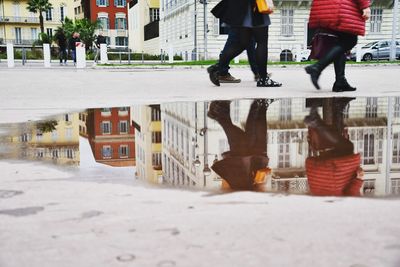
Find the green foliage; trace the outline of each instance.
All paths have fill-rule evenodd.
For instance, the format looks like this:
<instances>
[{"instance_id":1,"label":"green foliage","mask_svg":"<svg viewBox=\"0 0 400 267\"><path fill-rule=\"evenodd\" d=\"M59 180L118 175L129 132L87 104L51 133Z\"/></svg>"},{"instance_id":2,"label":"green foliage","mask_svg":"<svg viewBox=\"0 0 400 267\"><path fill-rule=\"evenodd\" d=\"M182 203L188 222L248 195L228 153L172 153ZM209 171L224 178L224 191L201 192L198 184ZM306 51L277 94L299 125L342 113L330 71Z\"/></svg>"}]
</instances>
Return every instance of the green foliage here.
<instances>
[{"instance_id":1,"label":"green foliage","mask_svg":"<svg viewBox=\"0 0 400 267\"><path fill-rule=\"evenodd\" d=\"M41 31L43 34L44 30L43 17L42 13L52 8L52 4L48 1L50 0L29 0L26 8L27 10L33 13L38 13L39 15L40 25Z\"/></svg>"},{"instance_id":2,"label":"green foliage","mask_svg":"<svg viewBox=\"0 0 400 267\"><path fill-rule=\"evenodd\" d=\"M56 127L58 124L58 122L54 120L52 120L48 121L38 122L36 125L37 130L43 133L50 132L51 132L56 129Z\"/></svg>"},{"instance_id":3,"label":"green foliage","mask_svg":"<svg viewBox=\"0 0 400 267\"><path fill-rule=\"evenodd\" d=\"M90 48L95 40L95 36L94 32L98 27L99 23L97 21L93 22L86 18L82 19L79 19L74 22L70 19L66 18L61 28L64 32L68 40L70 38L74 32L79 32L81 41L85 43L86 48Z\"/></svg>"}]
</instances>

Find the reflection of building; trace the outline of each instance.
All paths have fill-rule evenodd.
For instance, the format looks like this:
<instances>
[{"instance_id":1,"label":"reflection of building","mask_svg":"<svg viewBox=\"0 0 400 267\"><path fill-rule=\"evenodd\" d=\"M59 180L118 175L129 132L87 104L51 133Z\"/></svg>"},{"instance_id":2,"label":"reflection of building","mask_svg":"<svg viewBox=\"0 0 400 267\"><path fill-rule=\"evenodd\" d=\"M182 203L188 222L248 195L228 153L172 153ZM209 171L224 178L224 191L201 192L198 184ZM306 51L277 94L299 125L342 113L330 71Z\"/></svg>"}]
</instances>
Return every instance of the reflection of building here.
<instances>
[{"instance_id":1,"label":"reflection of building","mask_svg":"<svg viewBox=\"0 0 400 267\"><path fill-rule=\"evenodd\" d=\"M132 51L141 53L142 52L155 55L160 54L159 33L159 12L160 0L140 1L130 1L129 4L128 14L129 26L129 46L132 50Z\"/></svg>"},{"instance_id":2,"label":"reflection of building","mask_svg":"<svg viewBox=\"0 0 400 267\"><path fill-rule=\"evenodd\" d=\"M85 137L87 137L87 128L86 124L88 115L87 111L84 111L79 113L79 132L80 136Z\"/></svg>"},{"instance_id":3,"label":"reflection of building","mask_svg":"<svg viewBox=\"0 0 400 267\"><path fill-rule=\"evenodd\" d=\"M57 164L66 164L79 165L80 156L79 151L79 136L78 125L79 123L78 114L65 114L55 119L56 124L55 129L48 132L44 132L38 129L37 124L31 123L26 123L19 125L17 133L13 136L12 141L21 146L19 146L15 152L19 155L14 155L21 158L28 159L47 160ZM48 123L51 121L42 121L39 123Z\"/></svg>"},{"instance_id":4,"label":"reflection of building","mask_svg":"<svg viewBox=\"0 0 400 267\"><path fill-rule=\"evenodd\" d=\"M120 108L89 109L86 122L88 139L95 159L97 162L112 166L135 166L135 144L134 129L130 123L130 107L122 107Z\"/></svg>"},{"instance_id":5,"label":"reflection of building","mask_svg":"<svg viewBox=\"0 0 400 267\"><path fill-rule=\"evenodd\" d=\"M99 21L100 25L100 30L106 38L108 44L112 45L123 46L127 46L128 43L127 18L126 0L87 0L84 6L85 17L90 19L92 21Z\"/></svg>"},{"instance_id":6,"label":"reflection of building","mask_svg":"<svg viewBox=\"0 0 400 267\"><path fill-rule=\"evenodd\" d=\"M170 184L178 186L191 186L211 188L220 186L221 180L213 173L210 174L209 166L211 166L214 159L219 156L225 150L227 141L223 132L214 121L206 118L207 103L175 103L161 105L162 116L163 148L163 156L162 160L163 164L163 174L164 182Z\"/></svg>"},{"instance_id":7,"label":"reflection of building","mask_svg":"<svg viewBox=\"0 0 400 267\"><path fill-rule=\"evenodd\" d=\"M161 116L160 105L140 106L139 105L131 108L133 113L131 116L135 130L136 173L136 177L143 180L147 180L153 183L162 183L162 165L161 160L162 152L161 138L162 140L161 123Z\"/></svg>"},{"instance_id":8,"label":"reflection of building","mask_svg":"<svg viewBox=\"0 0 400 267\"><path fill-rule=\"evenodd\" d=\"M40 34L39 14L30 12L26 9L28 1L22 1L0 0L0 44L8 43L8 42L20 45L32 45L34 41L38 40L39 32ZM66 17L74 19L73 0L49 0L53 7L53 8L47 11L43 15L45 33L52 37L56 28L62 25L62 23Z\"/></svg>"}]
</instances>

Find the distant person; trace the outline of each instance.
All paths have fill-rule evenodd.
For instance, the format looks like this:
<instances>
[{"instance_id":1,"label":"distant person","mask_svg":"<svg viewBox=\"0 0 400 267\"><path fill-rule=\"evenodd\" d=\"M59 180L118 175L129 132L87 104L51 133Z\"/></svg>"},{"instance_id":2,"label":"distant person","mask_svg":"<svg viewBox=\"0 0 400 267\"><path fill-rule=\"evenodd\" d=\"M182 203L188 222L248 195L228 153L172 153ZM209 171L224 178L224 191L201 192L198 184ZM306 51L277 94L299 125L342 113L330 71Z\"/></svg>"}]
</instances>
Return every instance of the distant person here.
<instances>
[{"instance_id":1,"label":"distant person","mask_svg":"<svg viewBox=\"0 0 400 267\"><path fill-rule=\"evenodd\" d=\"M305 117L304 122L308 129L308 138L309 146L314 155L311 156L306 159L306 173L311 194L322 196L360 196L360 190L363 184L363 177L364 173L360 166L360 153L355 154L353 144L344 133L344 124L340 122L340 118L334 116L334 121L332 126L327 125L318 114L317 107L312 107L309 115ZM353 98L333 98L333 115L337 114L342 115L345 107Z\"/></svg>"},{"instance_id":2,"label":"distant person","mask_svg":"<svg viewBox=\"0 0 400 267\"><path fill-rule=\"evenodd\" d=\"M210 80L214 85L219 86L220 84L219 78L221 73L223 75L223 67L229 65L229 62L245 50L250 44L253 39L256 43L256 60L258 72L260 79L256 82L257 87L279 87L283 84L274 81L267 76L268 44L268 38L269 26L271 23L269 15L260 13L257 7L255 8L255 0L222 0L213 8L212 13L223 22L229 25L237 32L239 41L232 44L220 55L218 67L209 69L209 76Z\"/></svg>"},{"instance_id":3,"label":"distant person","mask_svg":"<svg viewBox=\"0 0 400 267\"><path fill-rule=\"evenodd\" d=\"M244 130L233 124L230 115L230 101L215 101L211 102L207 115L218 122L223 129L227 137L230 149L231 150L222 154L223 159L214 163L211 168L229 185L230 189L237 190L257 190L260 183L263 184L265 177L269 172L268 164L269 160L267 153L267 130L266 111L272 100L258 99L252 102L244 128Z\"/></svg>"},{"instance_id":4,"label":"distant person","mask_svg":"<svg viewBox=\"0 0 400 267\"><path fill-rule=\"evenodd\" d=\"M75 66L76 64L76 47L78 42L81 42L80 38L80 34L78 32L74 32L72 35L72 37L69 41L69 47L72 53L71 53L74 64Z\"/></svg>"},{"instance_id":5,"label":"distant person","mask_svg":"<svg viewBox=\"0 0 400 267\"><path fill-rule=\"evenodd\" d=\"M59 55L60 65L67 65L67 39L64 30L60 29L60 31L57 31L56 35L55 36L57 44L59 48Z\"/></svg>"},{"instance_id":6,"label":"distant person","mask_svg":"<svg viewBox=\"0 0 400 267\"><path fill-rule=\"evenodd\" d=\"M96 54L94 60L95 63L99 62L98 61L99 55L100 57L100 52L101 52L100 50L101 44L107 44L106 39L101 32L100 32L98 36L97 35L95 43L96 49Z\"/></svg>"},{"instance_id":7,"label":"distant person","mask_svg":"<svg viewBox=\"0 0 400 267\"><path fill-rule=\"evenodd\" d=\"M342 0L338 2L323 0L313 0L309 20L309 27L320 31L329 33L337 36L337 41L329 51L316 63L305 68L306 72L310 75L313 84L319 91L320 87L318 81L322 71L330 64L334 63L336 78L332 91L337 92L350 91L354 91L357 89L351 86L347 81L345 77L345 68L346 58L345 53L353 48L357 43L358 35L365 36L365 21L369 19L371 13L370 6L371 4L369 0Z\"/></svg>"}]
</instances>

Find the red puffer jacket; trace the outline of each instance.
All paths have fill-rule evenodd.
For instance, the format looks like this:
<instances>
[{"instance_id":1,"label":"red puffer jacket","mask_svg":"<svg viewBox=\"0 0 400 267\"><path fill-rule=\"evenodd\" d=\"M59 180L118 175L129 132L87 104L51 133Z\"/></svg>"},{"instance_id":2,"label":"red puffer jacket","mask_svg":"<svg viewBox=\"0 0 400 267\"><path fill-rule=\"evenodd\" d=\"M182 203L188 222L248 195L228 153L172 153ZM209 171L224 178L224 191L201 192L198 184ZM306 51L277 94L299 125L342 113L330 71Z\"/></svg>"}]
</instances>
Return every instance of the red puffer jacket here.
<instances>
[{"instance_id":1,"label":"red puffer jacket","mask_svg":"<svg viewBox=\"0 0 400 267\"><path fill-rule=\"evenodd\" d=\"M310 14L309 23L310 28L322 28L359 35L365 35L365 21L362 17L362 10L370 6L370 0L313 0Z\"/></svg>"}]
</instances>

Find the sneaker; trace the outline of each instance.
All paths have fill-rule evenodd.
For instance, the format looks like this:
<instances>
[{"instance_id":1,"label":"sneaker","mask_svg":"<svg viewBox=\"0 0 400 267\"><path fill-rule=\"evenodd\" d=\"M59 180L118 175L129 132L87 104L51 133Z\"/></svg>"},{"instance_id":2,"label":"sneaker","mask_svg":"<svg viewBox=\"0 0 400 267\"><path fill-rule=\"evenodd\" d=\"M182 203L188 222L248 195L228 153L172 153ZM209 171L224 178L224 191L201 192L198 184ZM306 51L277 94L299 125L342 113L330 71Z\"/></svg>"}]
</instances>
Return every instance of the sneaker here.
<instances>
[{"instance_id":1,"label":"sneaker","mask_svg":"<svg viewBox=\"0 0 400 267\"><path fill-rule=\"evenodd\" d=\"M241 79L238 79L234 77L229 73L225 74L227 75L219 75L218 78L219 82L222 83L240 83L241 81Z\"/></svg>"},{"instance_id":2,"label":"sneaker","mask_svg":"<svg viewBox=\"0 0 400 267\"><path fill-rule=\"evenodd\" d=\"M259 79L257 82L257 87L281 87L282 85L283 84L275 81L274 81L268 77L264 79Z\"/></svg>"}]
</instances>

